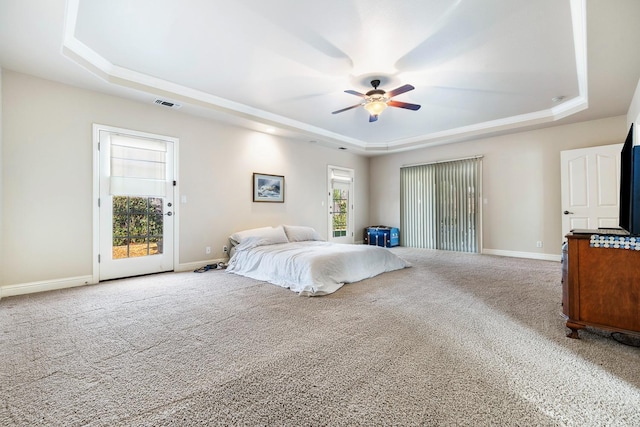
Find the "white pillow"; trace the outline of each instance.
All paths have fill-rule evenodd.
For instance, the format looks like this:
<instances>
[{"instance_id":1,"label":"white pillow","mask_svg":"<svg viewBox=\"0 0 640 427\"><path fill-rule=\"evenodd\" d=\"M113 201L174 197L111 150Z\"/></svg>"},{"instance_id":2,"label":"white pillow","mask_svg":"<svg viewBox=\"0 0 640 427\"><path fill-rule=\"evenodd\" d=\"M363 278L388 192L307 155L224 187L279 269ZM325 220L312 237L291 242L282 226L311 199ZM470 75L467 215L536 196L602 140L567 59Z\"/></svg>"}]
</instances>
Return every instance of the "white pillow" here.
<instances>
[{"instance_id":1,"label":"white pillow","mask_svg":"<svg viewBox=\"0 0 640 427\"><path fill-rule=\"evenodd\" d=\"M240 244L247 239L252 239L255 246L268 245L280 243L285 243L289 242L282 226L276 227L264 227L237 232L232 234L229 238L233 246Z\"/></svg>"},{"instance_id":2,"label":"white pillow","mask_svg":"<svg viewBox=\"0 0 640 427\"><path fill-rule=\"evenodd\" d=\"M287 237L290 242L311 241L322 240L322 239L318 232L314 229L310 227L302 226L297 226L283 225L285 233Z\"/></svg>"}]
</instances>

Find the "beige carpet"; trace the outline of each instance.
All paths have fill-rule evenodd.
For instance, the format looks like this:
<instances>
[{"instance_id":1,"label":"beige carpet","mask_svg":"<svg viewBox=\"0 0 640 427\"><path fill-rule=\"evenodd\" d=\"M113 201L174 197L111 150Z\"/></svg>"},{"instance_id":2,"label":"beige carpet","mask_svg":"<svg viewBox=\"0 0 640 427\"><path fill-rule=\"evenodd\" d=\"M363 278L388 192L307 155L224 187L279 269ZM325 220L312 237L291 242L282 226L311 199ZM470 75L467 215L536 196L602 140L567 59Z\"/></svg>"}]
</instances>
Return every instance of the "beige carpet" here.
<instances>
[{"instance_id":1,"label":"beige carpet","mask_svg":"<svg viewBox=\"0 0 640 427\"><path fill-rule=\"evenodd\" d=\"M499 425L640 426L640 349L619 344L604 333L581 332L582 340L568 340L560 313L560 263L401 248L393 250L415 266L344 287L328 297L303 298L286 289L219 271L167 274L108 282L94 286L0 299L0 425L96 426L229 425L335 426L416 425Z\"/></svg>"}]
</instances>

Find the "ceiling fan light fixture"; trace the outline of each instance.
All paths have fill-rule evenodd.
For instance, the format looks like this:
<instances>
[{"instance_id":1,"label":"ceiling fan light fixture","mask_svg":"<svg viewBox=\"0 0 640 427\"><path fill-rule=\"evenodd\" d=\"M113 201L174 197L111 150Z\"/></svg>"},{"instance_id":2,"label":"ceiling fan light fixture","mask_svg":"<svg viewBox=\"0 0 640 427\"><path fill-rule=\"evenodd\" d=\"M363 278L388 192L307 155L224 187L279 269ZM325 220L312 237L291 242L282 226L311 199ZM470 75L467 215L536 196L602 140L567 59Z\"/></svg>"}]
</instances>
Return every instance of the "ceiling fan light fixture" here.
<instances>
[{"instance_id":1,"label":"ceiling fan light fixture","mask_svg":"<svg viewBox=\"0 0 640 427\"><path fill-rule=\"evenodd\" d=\"M354 90L345 90L344 92L364 99L360 103L338 110L332 112L332 114L336 114L356 108L363 107L370 114L369 119L370 123L378 120L378 116L389 106L411 110L415 111L420 109L421 105L392 100L393 97L415 89L415 87L409 84L406 84L388 92L377 88L381 80L372 80L371 84L374 88L364 94Z\"/></svg>"},{"instance_id":2,"label":"ceiling fan light fixture","mask_svg":"<svg viewBox=\"0 0 640 427\"><path fill-rule=\"evenodd\" d=\"M367 102L364 106L364 107L370 114L371 115L376 116L380 114L383 110L387 108L387 103L382 100L376 99Z\"/></svg>"}]
</instances>

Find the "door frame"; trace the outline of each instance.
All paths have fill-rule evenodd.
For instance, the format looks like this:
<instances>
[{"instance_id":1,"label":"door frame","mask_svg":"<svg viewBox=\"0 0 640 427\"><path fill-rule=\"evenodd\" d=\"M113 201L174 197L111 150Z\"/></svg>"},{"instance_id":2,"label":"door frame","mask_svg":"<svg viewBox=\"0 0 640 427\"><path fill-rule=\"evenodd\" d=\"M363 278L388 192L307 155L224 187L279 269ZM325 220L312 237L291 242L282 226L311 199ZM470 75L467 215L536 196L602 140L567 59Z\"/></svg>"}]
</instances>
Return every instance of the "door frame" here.
<instances>
[{"instance_id":1,"label":"door frame","mask_svg":"<svg viewBox=\"0 0 640 427\"><path fill-rule=\"evenodd\" d=\"M92 236L93 240L92 245L92 284L99 283L99 273L100 265L99 261L100 249L100 210L99 206L100 192L100 154L99 147L101 131L124 134L136 137L156 139L168 141L174 143L174 159L173 163L175 184L173 187L173 197L174 201L173 206L173 270L175 271L179 263L179 210L177 200L179 200L178 174L179 156L179 138L162 135L94 123L92 132L93 168L92 221L93 229Z\"/></svg>"},{"instance_id":2,"label":"door frame","mask_svg":"<svg viewBox=\"0 0 640 427\"><path fill-rule=\"evenodd\" d=\"M327 172L327 179L328 207L327 213L328 217L328 224L327 222L328 230L327 241L337 241L333 236L333 226L332 205L333 201L332 186L332 170L338 170L346 172L350 178L350 186L349 197L350 205L348 208L347 229L351 231L351 236L346 236L349 243L354 243L355 241L355 173L354 169L338 166L328 165Z\"/></svg>"}]
</instances>

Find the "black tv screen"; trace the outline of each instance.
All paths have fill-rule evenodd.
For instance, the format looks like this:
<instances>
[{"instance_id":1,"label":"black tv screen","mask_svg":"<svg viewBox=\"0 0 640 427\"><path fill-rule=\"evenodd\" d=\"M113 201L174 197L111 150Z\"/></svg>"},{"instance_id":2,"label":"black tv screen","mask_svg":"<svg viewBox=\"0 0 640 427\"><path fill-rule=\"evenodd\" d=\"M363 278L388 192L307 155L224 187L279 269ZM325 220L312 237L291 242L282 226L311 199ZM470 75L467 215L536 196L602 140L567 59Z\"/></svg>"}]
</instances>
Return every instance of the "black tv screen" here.
<instances>
[{"instance_id":1,"label":"black tv screen","mask_svg":"<svg viewBox=\"0 0 640 427\"><path fill-rule=\"evenodd\" d=\"M620 183L619 222L619 226L633 236L640 236L640 145L634 145L633 136L634 127L632 125L622 149L621 154Z\"/></svg>"},{"instance_id":2,"label":"black tv screen","mask_svg":"<svg viewBox=\"0 0 640 427\"><path fill-rule=\"evenodd\" d=\"M619 220L619 227L631 233L632 213L633 174L633 125L632 125L621 151L620 178Z\"/></svg>"}]
</instances>

